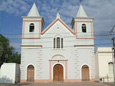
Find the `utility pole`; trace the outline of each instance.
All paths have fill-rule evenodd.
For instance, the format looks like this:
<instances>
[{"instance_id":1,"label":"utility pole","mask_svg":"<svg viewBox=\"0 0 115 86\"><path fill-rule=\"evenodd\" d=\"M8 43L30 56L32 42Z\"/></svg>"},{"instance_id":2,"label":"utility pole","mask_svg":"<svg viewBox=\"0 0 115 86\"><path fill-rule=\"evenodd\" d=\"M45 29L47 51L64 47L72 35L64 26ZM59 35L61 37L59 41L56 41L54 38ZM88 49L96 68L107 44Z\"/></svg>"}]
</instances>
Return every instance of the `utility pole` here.
<instances>
[{"instance_id":1,"label":"utility pole","mask_svg":"<svg viewBox=\"0 0 115 86\"><path fill-rule=\"evenodd\" d=\"M114 56L113 61L114 59L113 63L113 67L114 77L114 86L115 86L115 41L114 40L115 40L113 36L112 40L113 40L113 44Z\"/></svg>"},{"instance_id":2,"label":"utility pole","mask_svg":"<svg viewBox=\"0 0 115 86\"><path fill-rule=\"evenodd\" d=\"M114 86L115 86L115 42L115 37L112 38L113 42L113 49L111 50L114 50L113 53L114 51L113 63L113 67L114 79ZM115 24L109 33L111 33L112 36L114 34L112 34L115 27Z\"/></svg>"}]
</instances>

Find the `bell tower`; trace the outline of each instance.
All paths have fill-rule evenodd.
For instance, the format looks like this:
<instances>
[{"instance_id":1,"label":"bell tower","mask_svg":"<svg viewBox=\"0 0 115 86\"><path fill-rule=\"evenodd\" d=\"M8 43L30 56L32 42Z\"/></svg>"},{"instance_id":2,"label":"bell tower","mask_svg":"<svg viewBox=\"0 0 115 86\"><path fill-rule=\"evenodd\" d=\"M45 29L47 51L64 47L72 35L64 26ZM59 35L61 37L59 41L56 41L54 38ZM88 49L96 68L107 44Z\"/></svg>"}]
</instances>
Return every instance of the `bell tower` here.
<instances>
[{"instance_id":1,"label":"bell tower","mask_svg":"<svg viewBox=\"0 0 115 86\"><path fill-rule=\"evenodd\" d=\"M31 75L27 75L28 73L27 68L32 67L34 69L35 66L38 66L36 65L40 63L38 61L41 59L38 59L38 57L41 58L41 50L40 50L42 46L38 41L42 40L41 39L41 32L44 26L44 21L43 17L41 17L39 13L35 3L34 3L27 16L22 17L23 21L22 32L22 36L21 51L21 82L26 82L31 79L32 80L34 79L32 78L33 79L27 77ZM35 76L36 74L35 78L36 80L37 73L39 72L35 72ZM38 71L37 68L35 69Z\"/></svg>"},{"instance_id":2,"label":"bell tower","mask_svg":"<svg viewBox=\"0 0 115 86\"><path fill-rule=\"evenodd\" d=\"M80 6L77 14L75 18L74 16L71 23L72 27L72 28L75 32L76 36L76 39L93 39L93 18L87 16L87 15L81 4L80 5Z\"/></svg>"},{"instance_id":3,"label":"bell tower","mask_svg":"<svg viewBox=\"0 0 115 86\"><path fill-rule=\"evenodd\" d=\"M27 16L22 17L23 21L23 25L22 29L23 27L22 32L22 39L38 39L36 38L40 39L41 37L41 32L44 26L44 21L43 17L40 16L37 8L35 3L34 3L30 11Z\"/></svg>"}]
</instances>

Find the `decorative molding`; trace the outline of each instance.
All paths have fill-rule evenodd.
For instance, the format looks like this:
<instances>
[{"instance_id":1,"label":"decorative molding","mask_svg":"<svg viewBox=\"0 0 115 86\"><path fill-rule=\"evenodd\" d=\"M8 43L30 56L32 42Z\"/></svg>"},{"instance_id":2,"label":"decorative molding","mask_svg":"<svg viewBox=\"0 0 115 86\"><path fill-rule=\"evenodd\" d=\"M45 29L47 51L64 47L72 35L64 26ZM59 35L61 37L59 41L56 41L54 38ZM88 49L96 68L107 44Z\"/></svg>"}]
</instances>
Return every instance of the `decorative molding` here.
<instances>
[{"instance_id":1,"label":"decorative molding","mask_svg":"<svg viewBox=\"0 0 115 86\"><path fill-rule=\"evenodd\" d=\"M69 61L67 60L48 60L51 61Z\"/></svg>"},{"instance_id":2,"label":"decorative molding","mask_svg":"<svg viewBox=\"0 0 115 86\"><path fill-rule=\"evenodd\" d=\"M43 16L23 16L20 18L43 18Z\"/></svg>"},{"instance_id":3,"label":"decorative molding","mask_svg":"<svg viewBox=\"0 0 115 86\"><path fill-rule=\"evenodd\" d=\"M95 19L92 17L73 17L73 19Z\"/></svg>"},{"instance_id":4,"label":"decorative molding","mask_svg":"<svg viewBox=\"0 0 115 86\"><path fill-rule=\"evenodd\" d=\"M27 38L22 37L22 39L41 39L39 38L31 38L29 37L30 38L25 37Z\"/></svg>"},{"instance_id":5,"label":"decorative molding","mask_svg":"<svg viewBox=\"0 0 115 86\"><path fill-rule=\"evenodd\" d=\"M96 46L94 45L74 45L74 47L79 47L90 46Z\"/></svg>"},{"instance_id":6,"label":"decorative molding","mask_svg":"<svg viewBox=\"0 0 115 86\"><path fill-rule=\"evenodd\" d=\"M23 22L23 27L22 38L24 38L25 28L25 22Z\"/></svg>"},{"instance_id":7,"label":"decorative molding","mask_svg":"<svg viewBox=\"0 0 115 86\"><path fill-rule=\"evenodd\" d=\"M65 78L67 81L68 78L68 76L67 71L68 73L67 68L68 68L67 65L67 61L65 61Z\"/></svg>"},{"instance_id":8,"label":"decorative molding","mask_svg":"<svg viewBox=\"0 0 115 86\"><path fill-rule=\"evenodd\" d=\"M23 22L41 22L43 20L23 20Z\"/></svg>"},{"instance_id":9,"label":"decorative molding","mask_svg":"<svg viewBox=\"0 0 115 86\"><path fill-rule=\"evenodd\" d=\"M88 22L92 23L94 21L74 21L77 22Z\"/></svg>"},{"instance_id":10,"label":"decorative molding","mask_svg":"<svg viewBox=\"0 0 115 86\"><path fill-rule=\"evenodd\" d=\"M49 61L49 78L51 81L51 61Z\"/></svg>"},{"instance_id":11,"label":"decorative molding","mask_svg":"<svg viewBox=\"0 0 115 86\"><path fill-rule=\"evenodd\" d=\"M85 38L86 37L80 38L82 37L76 37L76 39L95 39L93 37L89 37Z\"/></svg>"},{"instance_id":12,"label":"decorative molding","mask_svg":"<svg viewBox=\"0 0 115 86\"><path fill-rule=\"evenodd\" d=\"M21 47L44 47L41 45L21 45Z\"/></svg>"},{"instance_id":13,"label":"decorative molding","mask_svg":"<svg viewBox=\"0 0 115 86\"><path fill-rule=\"evenodd\" d=\"M114 53L111 51L98 51L98 53L104 53L102 54L107 53Z\"/></svg>"},{"instance_id":14,"label":"decorative molding","mask_svg":"<svg viewBox=\"0 0 115 86\"><path fill-rule=\"evenodd\" d=\"M39 40L41 37L41 22L39 22Z\"/></svg>"},{"instance_id":15,"label":"decorative molding","mask_svg":"<svg viewBox=\"0 0 115 86\"><path fill-rule=\"evenodd\" d=\"M42 69L43 71L42 62L43 62L42 53L41 49L39 49L37 53L38 56L37 63L38 61L37 66L38 66L36 72L37 70L37 75L39 79L43 79L43 74ZM38 54L38 52L39 52L39 53Z\"/></svg>"},{"instance_id":16,"label":"decorative molding","mask_svg":"<svg viewBox=\"0 0 115 86\"><path fill-rule=\"evenodd\" d=\"M75 73L74 78L77 78L79 75L79 61L78 50L76 48L74 51L75 58L74 56L74 62L75 60L74 65L74 70L75 68L74 73Z\"/></svg>"},{"instance_id":17,"label":"decorative molding","mask_svg":"<svg viewBox=\"0 0 115 86\"><path fill-rule=\"evenodd\" d=\"M93 22L91 22L91 36L93 39Z\"/></svg>"}]
</instances>

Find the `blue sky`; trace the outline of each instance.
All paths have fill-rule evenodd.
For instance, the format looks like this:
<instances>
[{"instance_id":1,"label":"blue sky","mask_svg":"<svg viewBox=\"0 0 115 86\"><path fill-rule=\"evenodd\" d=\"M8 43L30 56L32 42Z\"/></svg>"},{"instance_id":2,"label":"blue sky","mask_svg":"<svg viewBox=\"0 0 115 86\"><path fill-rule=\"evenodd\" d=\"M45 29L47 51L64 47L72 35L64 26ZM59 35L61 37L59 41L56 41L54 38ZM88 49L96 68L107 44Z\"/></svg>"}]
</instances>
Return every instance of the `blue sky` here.
<instances>
[{"instance_id":1,"label":"blue sky","mask_svg":"<svg viewBox=\"0 0 115 86\"><path fill-rule=\"evenodd\" d=\"M1 32L4 36L9 38L11 45L15 47L17 51L21 52L20 51L21 40L22 30L22 20L21 16L27 16L28 13L32 6L34 2L34 0L0 0L0 34ZM111 38L108 33L112 28L115 24L115 0L83 0L82 2L82 6L83 6L86 12L89 17L94 17L94 25L95 43L96 47L99 46L112 46L112 43ZM74 17L76 16L80 3L79 5L79 0L35 0L38 10L40 15L44 17L45 23L45 27L47 27L55 18L57 13L57 9L59 9L59 12L62 20L70 27L71 27L71 23L72 17Z\"/></svg>"}]
</instances>

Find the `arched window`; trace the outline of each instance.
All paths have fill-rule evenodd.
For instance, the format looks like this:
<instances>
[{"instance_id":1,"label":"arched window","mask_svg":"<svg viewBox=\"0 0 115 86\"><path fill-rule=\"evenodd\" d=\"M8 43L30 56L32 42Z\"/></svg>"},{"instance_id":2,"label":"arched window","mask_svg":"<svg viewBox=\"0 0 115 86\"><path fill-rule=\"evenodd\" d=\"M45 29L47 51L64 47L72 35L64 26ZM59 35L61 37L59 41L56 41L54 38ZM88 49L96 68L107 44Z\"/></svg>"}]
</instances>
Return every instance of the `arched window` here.
<instances>
[{"instance_id":1,"label":"arched window","mask_svg":"<svg viewBox=\"0 0 115 86\"><path fill-rule=\"evenodd\" d=\"M34 25L35 24L31 23L29 28L29 32L34 32Z\"/></svg>"},{"instance_id":2,"label":"arched window","mask_svg":"<svg viewBox=\"0 0 115 86\"><path fill-rule=\"evenodd\" d=\"M82 24L82 32L84 32L85 34L86 30L86 24Z\"/></svg>"},{"instance_id":3,"label":"arched window","mask_svg":"<svg viewBox=\"0 0 115 86\"><path fill-rule=\"evenodd\" d=\"M54 38L53 41L53 48L63 48L63 38L57 37L58 38Z\"/></svg>"},{"instance_id":4,"label":"arched window","mask_svg":"<svg viewBox=\"0 0 115 86\"><path fill-rule=\"evenodd\" d=\"M60 39L61 38L57 37L57 48L60 48Z\"/></svg>"},{"instance_id":5,"label":"arched window","mask_svg":"<svg viewBox=\"0 0 115 86\"><path fill-rule=\"evenodd\" d=\"M55 47L55 37L53 41L54 43L54 49Z\"/></svg>"},{"instance_id":6,"label":"arched window","mask_svg":"<svg viewBox=\"0 0 115 86\"><path fill-rule=\"evenodd\" d=\"M113 74L114 76L113 71L113 62L109 62L108 64L109 68L109 77L112 78L113 78Z\"/></svg>"},{"instance_id":7,"label":"arched window","mask_svg":"<svg viewBox=\"0 0 115 86\"><path fill-rule=\"evenodd\" d=\"M63 48L63 38L61 38L61 48Z\"/></svg>"}]
</instances>

